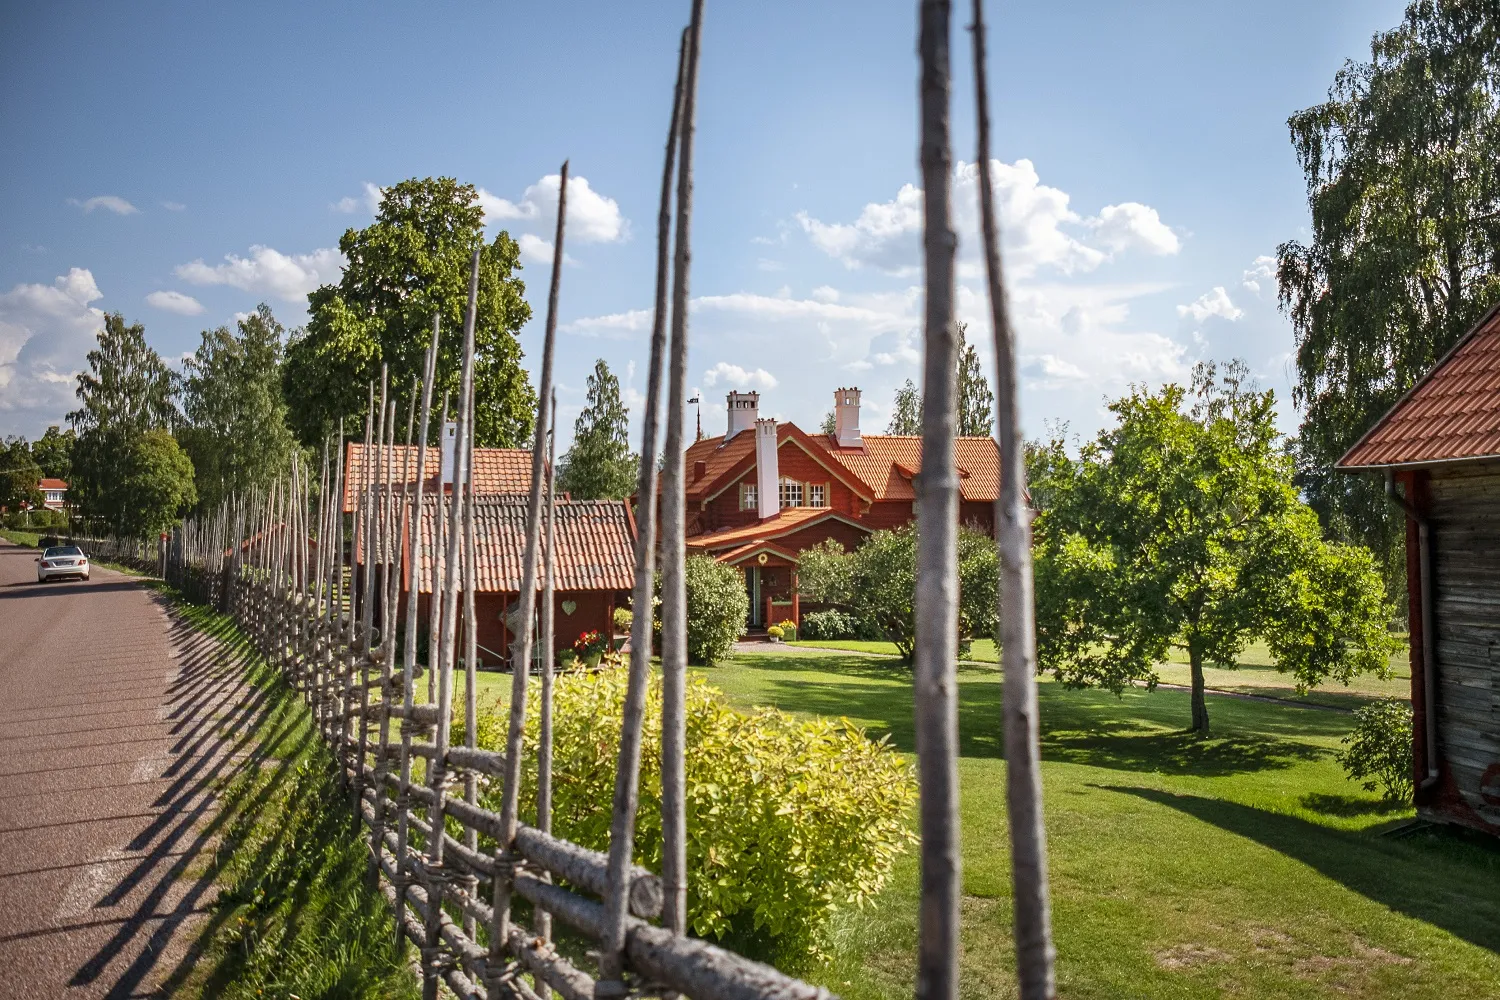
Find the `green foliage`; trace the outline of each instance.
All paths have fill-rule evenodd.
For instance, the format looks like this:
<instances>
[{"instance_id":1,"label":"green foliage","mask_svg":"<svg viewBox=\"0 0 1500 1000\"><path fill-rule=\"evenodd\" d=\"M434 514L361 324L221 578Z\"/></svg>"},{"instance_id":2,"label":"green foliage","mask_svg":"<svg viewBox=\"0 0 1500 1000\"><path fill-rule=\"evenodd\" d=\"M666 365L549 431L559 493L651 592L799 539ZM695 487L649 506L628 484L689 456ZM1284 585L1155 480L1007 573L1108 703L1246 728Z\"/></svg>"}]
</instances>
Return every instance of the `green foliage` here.
<instances>
[{"instance_id":1,"label":"green foliage","mask_svg":"<svg viewBox=\"0 0 1500 1000\"><path fill-rule=\"evenodd\" d=\"M613 612L613 623L615 632L619 634L630 634L633 622L633 614L630 608L616 607Z\"/></svg>"},{"instance_id":2,"label":"green foliage","mask_svg":"<svg viewBox=\"0 0 1500 1000\"><path fill-rule=\"evenodd\" d=\"M37 485L42 473L34 459L31 447L23 436L12 436L0 442L0 507L15 512L23 506L40 507L44 498Z\"/></svg>"},{"instance_id":3,"label":"green foliage","mask_svg":"<svg viewBox=\"0 0 1500 1000\"><path fill-rule=\"evenodd\" d=\"M514 447L529 445L538 402L521 362L518 332L531 315L520 277L519 245L504 231L484 244L484 216L475 187L447 178L408 179L384 190L375 221L363 230L346 230L339 243L348 263L338 284L323 286L309 295L309 325L287 347L284 386L291 426L304 444L316 447L343 417L349 430L361 422L366 406L366 386L387 363L398 413L404 411L414 378L421 377L434 314L440 316L443 334L434 399L459 392L463 326L473 251L482 248L475 340L476 445Z\"/></svg>"},{"instance_id":4,"label":"green foliage","mask_svg":"<svg viewBox=\"0 0 1500 1000\"><path fill-rule=\"evenodd\" d=\"M829 540L801 553L798 574L800 591L813 601L836 605L895 645L906 663L911 661L915 640L916 527L910 525L872 533L854 552L846 552L838 542ZM994 634L998 588L998 560L994 542L987 535L961 527L958 544L959 578L959 628L962 638L987 637Z\"/></svg>"},{"instance_id":5,"label":"green foliage","mask_svg":"<svg viewBox=\"0 0 1500 1000\"><path fill-rule=\"evenodd\" d=\"M599 359L587 381L586 403L575 422L573 444L558 462L557 487L577 499L621 499L629 496L637 486L638 457L630 452L628 440L628 411L621 400L619 381L603 359Z\"/></svg>"},{"instance_id":6,"label":"green foliage","mask_svg":"<svg viewBox=\"0 0 1500 1000\"><path fill-rule=\"evenodd\" d=\"M69 520L65 512L40 507L31 510L10 512L4 515L3 520L6 527L23 531L47 531L51 532L64 531L68 528Z\"/></svg>"},{"instance_id":7,"label":"green foliage","mask_svg":"<svg viewBox=\"0 0 1500 1000\"><path fill-rule=\"evenodd\" d=\"M863 905L883 888L896 857L914 841L907 819L916 797L911 767L883 741L873 742L851 723L820 718L804 721L772 709L739 712L701 678L690 677L687 688L686 780L688 915L691 932L788 969L811 968L826 948L830 918L838 908ZM593 850L607 850L615 771L628 670L620 668L559 676L555 693L553 830L559 835ZM659 872L661 860L660 760L660 676L654 675L648 692L635 846L636 862ZM476 738L482 747L499 748L504 740L504 720L496 713L483 713ZM535 768L524 768L521 815L535 815ZM539 692L532 686L528 716L527 745L536 746ZM487 805L498 809L499 787L486 792Z\"/></svg>"},{"instance_id":8,"label":"green foliage","mask_svg":"<svg viewBox=\"0 0 1500 1000\"><path fill-rule=\"evenodd\" d=\"M116 469L115 491L122 507L117 530L124 537L148 536L171 528L196 502L193 464L172 436L164 430L152 430L136 436L129 443Z\"/></svg>"},{"instance_id":9,"label":"green foliage","mask_svg":"<svg viewBox=\"0 0 1500 1000\"><path fill-rule=\"evenodd\" d=\"M121 313L106 314L103 330L98 334L98 346L87 355L89 370L78 375L77 395L82 406L67 416L78 437L72 451L73 478L70 482L69 500L78 504L85 515L102 520L109 530L128 534L127 522L136 523L141 512L131 508L137 497L122 484L121 467L138 437L149 431L170 428L178 422L174 399L177 378L145 340L142 324L126 325Z\"/></svg>"},{"instance_id":10,"label":"green foliage","mask_svg":"<svg viewBox=\"0 0 1500 1000\"><path fill-rule=\"evenodd\" d=\"M687 608L687 652L691 662L710 666L732 654L734 644L745 631L749 605L743 577L739 570L704 555L691 555L686 559L684 573Z\"/></svg>"},{"instance_id":11,"label":"green foliage","mask_svg":"<svg viewBox=\"0 0 1500 1000\"><path fill-rule=\"evenodd\" d=\"M961 346L958 354L956 375L958 394L957 435L962 436L990 436L993 428L994 396L989 386L976 350L966 339L967 324L959 323L958 330ZM909 378L897 391L887 429L887 434L921 435L922 394Z\"/></svg>"},{"instance_id":12,"label":"green foliage","mask_svg":"<svg viewBox=\"0 0 1500 1000\"><path fill-rule=\"evenodd\" d=\"M1174 644L1188 653L1194 691L1194 729L1208 729L1202 665L1232 666L1248 641L1263 636L1277 656L1279 669L1294 671L1300 687L1369 670L1382 670L1394 640L1384 631L1393 614L1367 552L1322 541L1315 516L1297 496L1291 464L1274 425L1274 395L1249 385L1244 367L1236 362L1220 378L1212 364L1195 369L1190 407L1185 389L1171 384L1154 395L1140 388L1110 405L1118 423L1084 446L1077 462L1053 455L1041 484L1049 503L1035 523L1037 624L1040 664L1070 686L1102 685L1116 692L1135 681L1155 686L1155 667Z\"/></svg>"},{"instance_id":13,"label":"green foliage","mask_svg":"<svg viewBox=\"0 0 1500 1000\"><path fill-rule=\"evenodd\" d=\"M73 430L61 431L56 424L48 427L43 436L31 443L31 455L44 477L57 478L68 480L72 474L72 451L77 438Z\"/></svg>"},{"instance_id":14,"label":"green foliage","mask_svg":"<svg viewBox=\"0 0 1500 1000\"><path fill-rule=\"evenodd\" d=\"M820 428L821 432L825 434L832 435L836 433L837 428L836 419L836 415L833 410L829 410L825 415L821 423Z\"/></svg>"},{"instance_id":15,"label":"green foliage","mask_svg":"<svg viewBox=\"0 0 1500 1000\"><path fill-rule=\"evenodd\" d=\"M858 623L854 616L834 608L806 613L802 616L800 637L805 640L841 640L854 638L857 632Z\"/></svg>"},{"instance_id":16,"label":"green foliage","mask_svg":"<svg viewBox=\"0 0 1500 1000\"><path fill-rule=\"evenodd\" d=\"M286 459L296 444L286 423L287 407L282 397L281 378L283 329L264 303L254 313L238 322L237 332L224 327L202 333L202 342L193 356L185 361L186 377L183 384L182 405L188 424L180 433L182 446L193 462L198 500L203 509L216 509L224 499L267 485L286 467Z\"/></svg>"},{"instance_id":17,"label":"green foliage","mask_svg":"<svg viewBox=\"0 0 1500 1000\"><path fill-rule=\"evenodd\" d=\"M1333 473L1331 466L1500 296L1500 173L1493 168L1500 155L1500 12L1493 3L1425 2L1411 3L1398 27L1374 36L1369 62L1348 62L1335 76L1327 101L1290 116L1290 136L1307 184L1312 234L1307 244L1290 240L1278 249L1279 298L1295 329L1297 378L1293 398L1305 415L1299 436L1305 491L1329 530L1337 537L1358 539L1375 550L1394 588L1402 586L1402 520L1372 480Z\"/></svg>"},{"instance_id":18,"label":"green foliage","mask_svg":"<svg viewBox=\"0 0 1500 1000\"><path fill-rule=\"evenodd\" d=\"M1355 728L1341 741L1346 747L1335 755L1350 780L1359 781L1367 791L1382 790L1386 799L1393 802L1407 802L1412 798L1414 778L1412 710L1409 701L1385 697L1355 711Z\"/></svg>"},{"instance_id":19,"label":"green foliage","mask_svg":"<svg viewBox=\"0 0 1500 1000\"><path fill-rule=\"evenodd\" d=\"M774 641L779 641L785 638L785 631L778 625L773 625L767 628L767 636Z\"/></svg>"},{"instance_id":20,"label":"green foliage","mask_svg":"<svg viewBox=\"0 0 1500 1000\"><path fill-rule=\"evenodd\" d=\"M797 623L789 619L776 623L776 627L780 629L784 638L788 641L795 641L798 636L798 628Z\"/></svg>"}]
</instances>

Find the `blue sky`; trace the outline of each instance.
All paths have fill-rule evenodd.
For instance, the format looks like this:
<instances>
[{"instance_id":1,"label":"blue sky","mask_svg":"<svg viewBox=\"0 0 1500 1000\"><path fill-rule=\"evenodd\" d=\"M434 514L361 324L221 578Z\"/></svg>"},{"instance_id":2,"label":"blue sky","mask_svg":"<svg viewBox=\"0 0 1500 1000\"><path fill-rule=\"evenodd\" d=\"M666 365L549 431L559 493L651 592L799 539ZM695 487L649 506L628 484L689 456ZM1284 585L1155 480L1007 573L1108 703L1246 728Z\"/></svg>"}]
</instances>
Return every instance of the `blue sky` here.
<instances>
[{"instance_id":1,"label":"blue sky","mask_svg":"<svg viewBox=\"0 0 1500 1000\"><path fill-rule=\"evenodd\" d=\"M305 292L338 276L338 236L371 220L370 190L410 176L449 174L483 189L492 231L503 226L532 250L523 273L536 318L521 335L529 367L539 352L557 169L564 157L590 190L570 190L569 258L562 279L558 371L564 446L595 358L606 358L638 402L653 281L656 200L677 37L689 7L684 1L646 4L214 5L5 3L0 16L0 433L34 436L73 406L72 384L104 311L123 311L170 360L192 351L201 333L266 300L289 328L305 321ZM1009 3L990 6L996 176L1021 342L1024 424L1031 435L1058 420L1089 436L1105 422L1104 401L1134 383L1182 379L1196 359L1242 357L1282 398L1282 425L1296 426L1288 394L1291 336L1265 265L1281 241L1305 237L1306 196L1284 126L1288 114L1321 100L1343 60L1367 57L1371 34L1397 24L1403 5L1392 0L1258 3ZM705 430L721 432L726 390L759 389L763 414L816 425L840 385L864 389L864 429L883 430L895 388L919 371L915 2L708 4L704 32L695 200L691 384L703 390ZM989 358L973 210L972 95L967 33L955 31L955 127L961 263L960 308Z\"/></svg>"}]
</instances>

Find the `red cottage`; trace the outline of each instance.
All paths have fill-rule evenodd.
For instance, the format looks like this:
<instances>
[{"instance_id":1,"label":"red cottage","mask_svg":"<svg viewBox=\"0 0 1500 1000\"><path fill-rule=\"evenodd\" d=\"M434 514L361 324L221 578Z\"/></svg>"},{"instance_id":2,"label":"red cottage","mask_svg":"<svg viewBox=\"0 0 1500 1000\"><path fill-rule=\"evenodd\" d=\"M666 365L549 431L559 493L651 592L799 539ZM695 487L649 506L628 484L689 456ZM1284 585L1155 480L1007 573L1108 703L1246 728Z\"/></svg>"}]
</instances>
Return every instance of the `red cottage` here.
<instances>
[{"instance_id":1,"label":"red cottage","mask_svg":"<svg viewBox=\"0 0 1500 1000\"><path fill-rule=\"evenodd\" d=\"M1383 473L1388 493L1405 511L1416 798L1419 815L1500 834L1500 310L1488 313L1460 342L1344 455L1336 466L1343 471Z\"/></svg>"}]
</instances>

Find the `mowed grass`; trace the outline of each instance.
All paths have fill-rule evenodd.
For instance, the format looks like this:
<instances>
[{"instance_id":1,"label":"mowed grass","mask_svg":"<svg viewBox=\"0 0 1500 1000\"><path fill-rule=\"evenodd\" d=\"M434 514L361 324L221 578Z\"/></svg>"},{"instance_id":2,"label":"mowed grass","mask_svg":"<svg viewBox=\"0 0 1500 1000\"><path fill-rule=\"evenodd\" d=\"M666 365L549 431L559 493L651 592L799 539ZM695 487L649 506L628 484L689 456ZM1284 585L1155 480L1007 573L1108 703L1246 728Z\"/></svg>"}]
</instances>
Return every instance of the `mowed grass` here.
<instances>
[{"instance_id":1,"label":"mowed grass","mask_svg":"<svg viewBox=\"0 0 1500 1000\"><path fill-rule=\"evenodd\" d=\"M1179 691L1075 692L1044 681L1041 685L1044 779L1060 997L1073 998L1162 997L1500 997L1500 845L1444 829L1385 837L1381 833L1412 815L1347 781L1331 755L1352 722L1347 713L1211 696L1212 737L1200 740L1183 732L1189 718L1188 694ZM1000 726L1000 683L995 668L967 665L960 673L963 882L963 996L977 998L1014 996L1008 852ZM910 675L896 664L864 655L745 654L702 673L738 703L851 718L910 754L914 748ZM847 998L894 998L912 995L917 913L918 859L907 854L873 906L840 914L834 959L817 979Z\"/></svg>"},{"instance_id":2,"label":"mowed grass","mask_svg":"<svg viewBox=\"0 0 1500 1000\"><path fill-rule=\"evenodd\" d=\"M1371 674L1355 676L1348 685L1335 681L1298 693L1293 676L1276 670L1274 659L1264 642L1256 642L1247 647L1238 659L1236 668L1205 666L1205 684L1210 689L1280 698L1290 701L1353 709L1377 697L1410 697L1410 672L1407 648L1403 637L1401 646L1390 656L1388 676L1384 678ZM788 646L810 649L828 649L888 656L899 656L895 644L884 641L849 640L797 640ZM1157 665L1159 683L1186 686L1191 682L1186 653L1173 649L1167 662ZM967 661L997 664L998 656L993 639L974 640Z\"/></svg>"}]
</instances>

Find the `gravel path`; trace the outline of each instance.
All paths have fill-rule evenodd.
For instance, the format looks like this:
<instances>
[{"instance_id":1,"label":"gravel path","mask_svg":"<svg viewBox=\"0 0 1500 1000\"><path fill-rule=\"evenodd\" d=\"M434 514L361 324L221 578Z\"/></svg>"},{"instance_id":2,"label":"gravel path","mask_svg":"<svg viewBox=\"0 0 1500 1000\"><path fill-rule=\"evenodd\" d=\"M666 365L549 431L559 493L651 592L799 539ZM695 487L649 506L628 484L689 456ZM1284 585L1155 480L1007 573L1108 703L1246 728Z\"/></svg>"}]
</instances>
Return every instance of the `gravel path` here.
<instances>
[{"instance_id":1,"label":"gravel path","mask_svg":"<svg viewBox=\"0 0 1500 1000\"><path fill-rule=\"evenodd\" d=\"M215 836L213 788L243 756L245 725L257 707L217 645L170 615L166 604L136 578L94 567L91 582L35 583L34 551L0 541L0 995L18 998L156 996L158 982L191 966L193 926L213 900L206 854Z\"/></svg>"}]
</instances>

